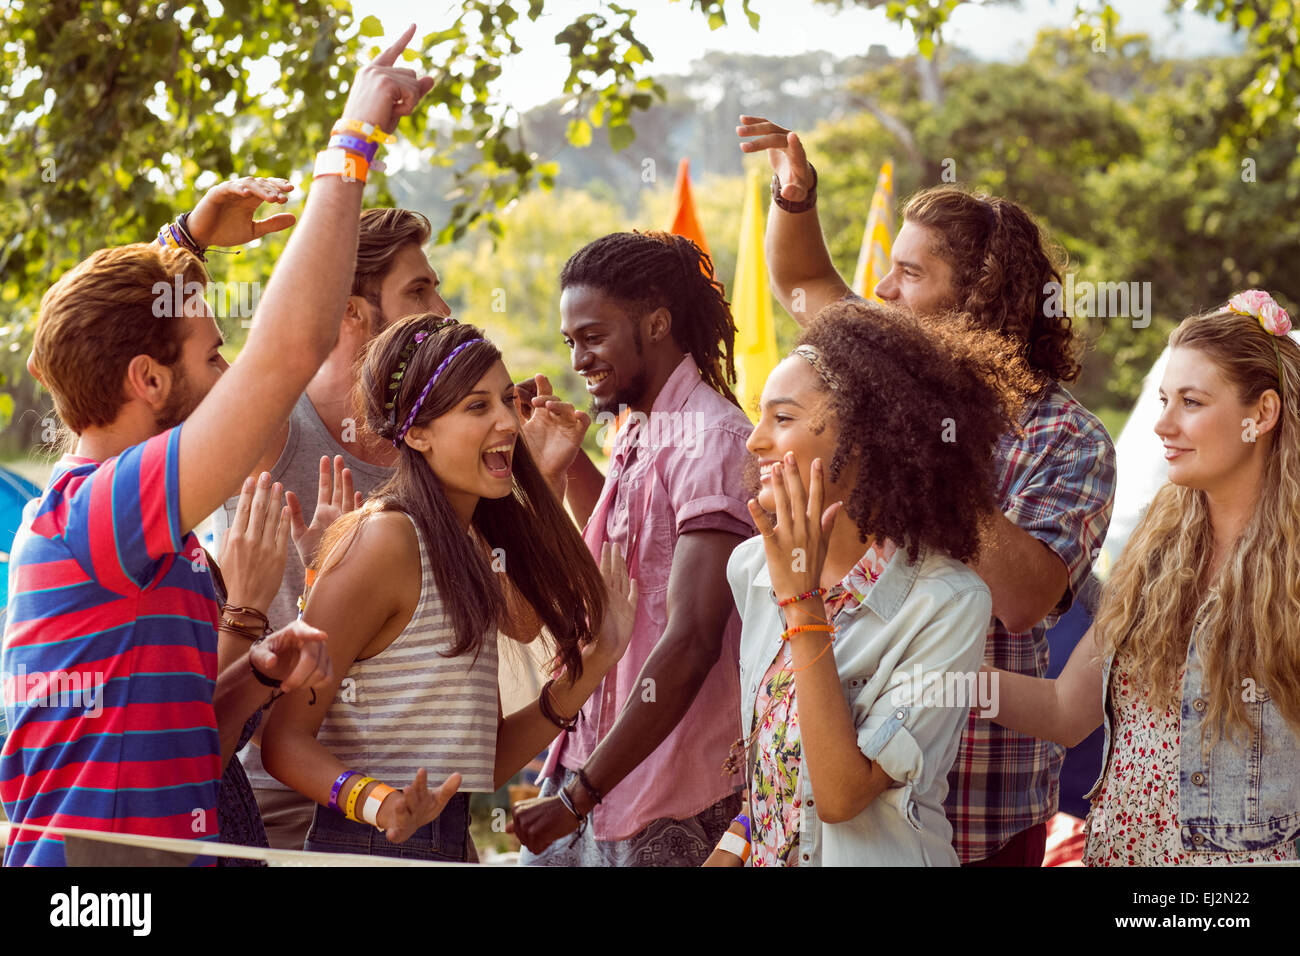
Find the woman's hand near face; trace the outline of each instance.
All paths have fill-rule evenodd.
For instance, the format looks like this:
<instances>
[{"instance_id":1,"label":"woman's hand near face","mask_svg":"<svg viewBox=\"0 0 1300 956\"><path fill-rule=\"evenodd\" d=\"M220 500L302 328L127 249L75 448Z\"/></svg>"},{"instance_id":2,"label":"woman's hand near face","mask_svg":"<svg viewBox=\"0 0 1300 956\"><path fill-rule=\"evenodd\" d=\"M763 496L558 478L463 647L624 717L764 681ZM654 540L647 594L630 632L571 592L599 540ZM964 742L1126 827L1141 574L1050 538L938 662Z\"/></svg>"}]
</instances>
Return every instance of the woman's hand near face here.
<instances>
[{"instance_id":1,"label":"woman's hand near face","mask_svg":"<svg viewBox=\"0 0 1300 956\"><path fill-rule=\"evenodd\" d=\"M823 510L824 490L823 464L820 458L812 460L810 476L811 490L806 494L793 453L788 454L770 470L776 522L773 527L755 499L748 501L750 514L763 538L766 557L773 588L779 600L789 598L819 588L831 532L843 503L835 502Z\"/></svg>"}]
</instances>

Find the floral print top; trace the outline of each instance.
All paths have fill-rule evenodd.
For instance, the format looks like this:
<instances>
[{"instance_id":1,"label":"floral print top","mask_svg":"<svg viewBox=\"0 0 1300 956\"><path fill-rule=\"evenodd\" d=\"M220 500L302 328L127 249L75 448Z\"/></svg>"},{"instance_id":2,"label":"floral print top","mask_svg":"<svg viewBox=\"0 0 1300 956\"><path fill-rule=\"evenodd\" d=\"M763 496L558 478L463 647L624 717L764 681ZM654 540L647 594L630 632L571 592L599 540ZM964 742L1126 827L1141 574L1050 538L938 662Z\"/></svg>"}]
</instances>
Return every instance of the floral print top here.
<instances>
[{"instance_id":1,"label":"floral print top","mask_svg":"<svg viewBox=\"0 0 1300 956\"><path fill-rule=\"evenodd\" d=\"M1158 711L1148 703L1148 692L1131 672L1132 654L1127 645L1119 650L1111 670L1111 704L1115 718L1112 750L1105 776L1085 823L1086 840L1083 861L1088 866L1225 865L1297 859L1295 842L1289 842L1262 851L1196 852L1183 848L1178 821L1180 765L1180 716L1176 703Z\"/></svg>"},{"instance_id":2,"label":"floral print top","mask_svg":"<svg viewBox=\"0 0 1300 956\"><path fill-rule=\"evenodd\" d=\"M783 642L762 680L755 704L756 759L750 789L751 847L750 866L796 866L798 861L799 827L802 804L800 796L801 751L795 685L788 642ZM897 548L887 540L880 548L871 547L838 585L823 596L828 620L833 621L844 607L861 602L885 568Z\"/></svg>"}]
</instances>

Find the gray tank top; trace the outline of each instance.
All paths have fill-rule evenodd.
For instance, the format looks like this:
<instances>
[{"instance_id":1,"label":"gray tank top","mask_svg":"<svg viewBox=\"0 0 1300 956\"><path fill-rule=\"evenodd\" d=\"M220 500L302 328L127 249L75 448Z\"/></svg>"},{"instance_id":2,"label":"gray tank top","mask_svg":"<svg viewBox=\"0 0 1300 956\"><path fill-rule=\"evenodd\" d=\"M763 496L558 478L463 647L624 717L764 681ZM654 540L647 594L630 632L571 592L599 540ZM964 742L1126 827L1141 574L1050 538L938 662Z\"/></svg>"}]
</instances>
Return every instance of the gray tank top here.
<instances>
[{"instance_id":1,"label":"gray tank top","mask_svg":"<svg viewBox=\"0 0 1300 956\"><path fill-rule=\"evenodd\" d=\"M304 391L290 414L288 436L280 456L270 471L272 482L280 481L286 490L296 494L303 508L305 522L311 523L318 495L320 457L342 455L346 466L352 470L355 489L367 497L393 474L394 469L370 464L355 457L348 449L335 441ZM272 602L267 615L272 627L278 629L297 617L297 602L305 583L305 572L294 546L290 540L281 587ZM262 767L259 746L247 746L239 754L252 786L259 789L289 789L269 775ZM212 516L214 540L217 554L233 521L238 502L238 495L229 498Z\"/></svg>"},{"instance_id":2,"label":"gray tank top","mask_svg":"<svg viewBox=\"0 0 1300 956\"><path fill-rule=\"evenodd\" d=\"M462 774L461 792L493 792L493 783L498 716L498 655L496 627L485 634L478 652L452 657L443 656L454 645L454 630L435 583L426 543L417 526L422 568L420 600L408 624L387 648L371 658L356 661L345 676L317 734L317 740L346 765L398 788L409 784L420 767L427 769L430 788L435 788L454 771Z\"/></svg>"}]
</instances>

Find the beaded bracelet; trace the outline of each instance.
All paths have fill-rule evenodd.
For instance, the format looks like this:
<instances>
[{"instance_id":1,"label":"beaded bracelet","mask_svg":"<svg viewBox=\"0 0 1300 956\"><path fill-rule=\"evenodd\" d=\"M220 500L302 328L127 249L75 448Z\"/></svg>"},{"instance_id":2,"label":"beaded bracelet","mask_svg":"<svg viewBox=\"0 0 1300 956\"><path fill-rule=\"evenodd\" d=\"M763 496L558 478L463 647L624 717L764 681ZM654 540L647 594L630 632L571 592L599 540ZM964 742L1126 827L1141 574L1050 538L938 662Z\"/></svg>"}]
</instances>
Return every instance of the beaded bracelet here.
<instances>
[{"instance_id":1,"label":"beaded bracelet","mask_svg":"<svg viewBox=\"0 0 1300 956\"><path fill-rule=\"evenodd\" d=\"M805 625L798 625L788 628L782 632L781 637L783 641L788 640L793 635L799 633L813 631L827 632L834 634L836 630L835 625L821 624L807 624Z\"/></svg>"},{"instance_id":2,"label":"beaded bracelet","mask_svg":"<svg viewBox=\"0 0 1300 956\"><path fill-rule=\"evenodd\" d=\"M822 586L792 597L778 600L778 607L783 608L802 601L810 599L814 597L820 597L826 594L827 589Z\"/></svg>"}]
</instances>

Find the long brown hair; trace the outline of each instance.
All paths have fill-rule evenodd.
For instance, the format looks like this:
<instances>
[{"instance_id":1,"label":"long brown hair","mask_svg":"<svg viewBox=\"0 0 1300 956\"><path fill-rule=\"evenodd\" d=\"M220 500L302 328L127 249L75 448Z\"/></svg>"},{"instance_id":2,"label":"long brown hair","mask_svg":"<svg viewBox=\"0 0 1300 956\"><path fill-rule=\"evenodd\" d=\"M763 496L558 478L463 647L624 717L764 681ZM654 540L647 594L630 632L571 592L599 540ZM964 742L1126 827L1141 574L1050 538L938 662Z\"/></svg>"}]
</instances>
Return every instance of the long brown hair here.
<instances>
[{"instance_id":1,"label":"long brown hair","mask_svg":"<svg viewBox=\"0 0 1300 956\"><path fill-rule=\"evenodd\" d=\"M1194 348L1209 357L1243 401L1253 403L1268 389L1279 390L1279 354L1282 368L1282 404L1253 513L1213 582L1199 580L1215 549L1206 492L1166 482L1134 531L1107 582L1095 622L1104 654L1111 655L1129 644L1136 671L1157 706L1170 706L1182 699L1178 676L1187 656L1191 629L1206 597L1205 584L1218 588L1217 608L1204 622L1196 645L1206 687L1194 689L1209 701L1204 725L1212 745L1223 728L1231 739L1252 725L1243 689L1256 686L1261 700L1265 689L1290 725L1300 731L1300 479L1300 423L1295 396L1300 395L1300 347L1287 337L1273 337L1253 318L1222 309L1186 319L1172 334L1169 347Z\"/></svg>"},{"instance_id":2,"label":"long brown hair","mask_svg":"<svg viewBox=\"0 0 1300 956\"><path fill-rule=\"evenodd\" d=\"M1063 383L1075 380L1081 371L1077 358L1079 347L1069 315L1052 306L1050 288L1060 288L1064 255L1049 241L1030 214L1008 198L976 196L956 186L937 186L912 195L903 212L904 220L931 229L940 245L932 251L953 268L953 283L957 293L956 309L973 317L979 324L1023 344L1025 360L1037 373Z\"/></svg>"},{"instance_id":3,"label":"long brown hair","mask_svg":"<svg viewBox=\"0 0 1300 956\"><path fill-rule=\"evenodd\" d=\"M503 548L506 557L504 573L550 633L555 661L576 678L581 672L580 649L598 633L605 613L605 589L600 573L583 540L540 473L520 433L512 456L512 493L500 499L480 498L471 525L489 549ZM436 475L419 451L402 441L395 473L362 508L335 521L322 544L322 577L339 562L362 522L374 511L399 510L413 518L429 548L433 574L457 637L448 657L477 651L486 633L505 624L507 600L490 558L462 527ZM396 321L368 343L360 359L360 379L353 394L359 418L374 435L392 442L433 373L456 347L484 336L472 325L444 324L434 313L425 313ZM412 424L421 427L451 410L502 357L495 346L484 339L469 345L442 371ZM396 393L388 389L409 345L421 329L432 333L410 352Z\"/></svg>"}]
</instances>

